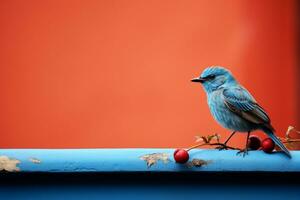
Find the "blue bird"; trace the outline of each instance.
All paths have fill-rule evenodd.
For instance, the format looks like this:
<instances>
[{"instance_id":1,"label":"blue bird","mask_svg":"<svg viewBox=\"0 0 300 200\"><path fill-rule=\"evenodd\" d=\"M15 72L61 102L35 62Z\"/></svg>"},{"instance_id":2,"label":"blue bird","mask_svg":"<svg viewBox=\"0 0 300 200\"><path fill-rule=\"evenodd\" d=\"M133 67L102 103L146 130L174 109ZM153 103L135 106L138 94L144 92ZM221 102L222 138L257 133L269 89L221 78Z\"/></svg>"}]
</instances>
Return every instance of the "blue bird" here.
<instances>
[{"instance_id":1,"label":"blue bird","mask_svg":"<svg viewBox=\"0 0 300 200\"><path fill-rule=\"evenodd\" d=\"M247 134L246 148L237 153L243 153L244 157L248 152L248 141L250 133L255 130L261 130L267 134L284 152L287 156L291 158L291 154L288 150L276 136L274 132L275 131L271 124L270 119L264 110L256 101L248 91L241 85L238 82L233 76L230 71L222 67L216 66L205 68L200 76L191 80L193 82L200 82L204 88L207 95L207 100L211 113L216 121L225 128L233 131L224 144L226 145L232 136L237 132L246 132Z\"/></svg>"}]
</instances>

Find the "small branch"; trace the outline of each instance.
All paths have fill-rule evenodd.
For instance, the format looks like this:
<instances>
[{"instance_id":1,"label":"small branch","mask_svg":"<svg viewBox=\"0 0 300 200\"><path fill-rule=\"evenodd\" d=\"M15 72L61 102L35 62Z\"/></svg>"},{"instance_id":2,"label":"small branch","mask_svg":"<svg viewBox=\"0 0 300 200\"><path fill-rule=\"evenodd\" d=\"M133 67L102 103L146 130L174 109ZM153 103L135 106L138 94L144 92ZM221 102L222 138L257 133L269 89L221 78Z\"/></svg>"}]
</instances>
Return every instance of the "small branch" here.
<instances>
[{"instance_id":1,"label":"small branch","mask_svg":"<svg viewBox=\"0 0 300 200\"><path fill-rule=\"evenodd\" d=\"M300 142L300 140L290 140L286 141L283 141L283 143L296 143Z\"/></svg>"},{"instance_id":2,"label":"small branch","mask_svg":"<svg viewBox=\"0 0 300 200\"><path fill-rule=\"evenodd\" d=\"M224 146L222 147L234 150L242 150L239 148L232 147L230 146L225 145L227 144L221 143L210 143L210 145L217 146Z\"/></svg>"},{"instance_id":3,"label":"small branch","mask_svg":"<svg viewBox=\"0 0 300 200\"><path fill-rule=\"evenodd\" d=\"M278 137L282 142L283 143L290 143L297 142L295 143L300 142L300 139L296 139L284 138Z\"/></svg>"},{"instance_id":4,"label":"small branch","mask_svg":"<svg viewBox=\"0 0 300 200\"><path fill-rule=\"evenodd\" d=\"M239 148L231 147L232 146L227 146L227 145L223 143L218 142L216 143L204 143L195 145L187 149L187 151L189 151L198 147L205 146L205 145L212 146L221 146L228 149L236 150L240 150Z\"/></svg>"},{"instance_id":5,"label":"small branch","mask_svg":"<svg viewBox=\"0 0 300 200\"><path fill-rule=\"evenodd\" d=\"M219 139L220 137L216 132L216 134L205 136L197 136L196 135L198 144L195 145L188 148L187 151L189 151L196 148L203 146L218 146L221 148L235 150L241 150L240 148L236 148L231 146L227 146L225 143L221 143ZM282 143L285 143L289 144L294 143L300 143L300 139L293 139L289 137L284 138L280 137L277 138L280 139ZM211 143L212 140L216 141L215 143ZM199 144L200 140L202 143ZM300 133L298 130L297 133Z\"/></svg>"}]
</instances>

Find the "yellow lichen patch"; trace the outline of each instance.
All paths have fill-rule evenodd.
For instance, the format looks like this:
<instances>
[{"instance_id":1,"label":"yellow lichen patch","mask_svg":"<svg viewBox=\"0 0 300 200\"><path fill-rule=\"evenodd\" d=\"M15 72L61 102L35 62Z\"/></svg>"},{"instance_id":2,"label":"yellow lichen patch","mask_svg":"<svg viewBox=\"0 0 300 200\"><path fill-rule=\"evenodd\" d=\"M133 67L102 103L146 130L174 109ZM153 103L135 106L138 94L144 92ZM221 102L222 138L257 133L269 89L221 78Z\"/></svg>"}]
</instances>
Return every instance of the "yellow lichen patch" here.
<instances>
[{"instance_id":1,"label":"yellow lichen patch","mask_svg":"<svg viewBox=\"0 0 300 200\"><path fill-rule=\"evenodd\" d=\"M169 154L165 153L153 153L151 154L147 154L140 157L140 159L146 161L148 168L157 163L157 161L161 160L161 162L162 160L164 164L165 162L165 164L169 162Z\"/></svg>"},{"instance_id":2,"label":"yellow lichen patch","mask_svg":"<svg viewBox=\"0 0 300 200\"><path fill-rule=\"evenodd\" d=\"M29 160L33 163L38 164L42 163L40 162L42 161L36 158L31 158Z\"/></svg>"},{"instance_id":3,"label":"yellow lichen patch","mask_svg":"<svg viewBox=\"0 0 300 200\"><path fill-rule=\"evenodd\" d=\"M20 161L16 159L12 159L6 156L0 156L0 171L5 170L3 171L14 172L20 171L20 170L17 166L20 162Z\"/></svg>"}]
</instances>

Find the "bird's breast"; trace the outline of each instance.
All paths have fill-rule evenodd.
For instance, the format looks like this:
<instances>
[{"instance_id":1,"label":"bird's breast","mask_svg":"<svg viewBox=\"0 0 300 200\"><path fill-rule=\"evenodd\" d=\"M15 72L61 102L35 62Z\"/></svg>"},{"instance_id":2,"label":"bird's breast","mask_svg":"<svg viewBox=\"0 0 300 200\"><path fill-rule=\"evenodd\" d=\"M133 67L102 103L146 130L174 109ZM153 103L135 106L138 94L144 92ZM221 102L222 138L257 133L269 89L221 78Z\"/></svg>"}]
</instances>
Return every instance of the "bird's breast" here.
<instances>
[{"instance_id":1,"label":"bird's breast","mask_svg":"<svg viewBox=\"0 0 300 200\"><path fill-rule=\"evenodd\" d=\"M219 124L225 128L241 132L247 132L252 130L252 127L250 123L234 113L228 109L224 102L224 99L222 93L223 90L217 90L208 95L208 98L207 98L210 111L214 118Z\"/></svg>"}]
</instances>

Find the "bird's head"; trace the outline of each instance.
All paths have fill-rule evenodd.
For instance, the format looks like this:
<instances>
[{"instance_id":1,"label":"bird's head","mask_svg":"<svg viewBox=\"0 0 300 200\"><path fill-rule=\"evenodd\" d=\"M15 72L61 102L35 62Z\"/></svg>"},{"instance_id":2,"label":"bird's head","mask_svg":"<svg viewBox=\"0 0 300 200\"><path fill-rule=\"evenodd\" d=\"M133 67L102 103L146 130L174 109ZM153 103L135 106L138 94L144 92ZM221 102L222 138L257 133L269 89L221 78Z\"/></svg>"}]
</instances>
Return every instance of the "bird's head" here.
<instances>
[{"instance_id":1,"label":"bird's head","mask_svg":"<svg viewBox=\"0 0 300 200\"><path fill-rule=\"evenodd\" d=\"M236 82L230 71L222 67L218 66L212 66L214 67L209 67L204 70L199 77L195 78L190 81L194 82L198 82L202 84L206 92L208 93L218 89L223 86L227 85L236 84Z\"/></svg>"}]
</instances>

